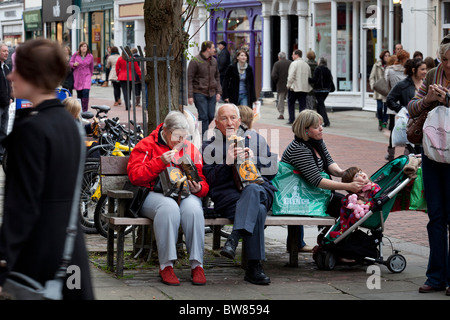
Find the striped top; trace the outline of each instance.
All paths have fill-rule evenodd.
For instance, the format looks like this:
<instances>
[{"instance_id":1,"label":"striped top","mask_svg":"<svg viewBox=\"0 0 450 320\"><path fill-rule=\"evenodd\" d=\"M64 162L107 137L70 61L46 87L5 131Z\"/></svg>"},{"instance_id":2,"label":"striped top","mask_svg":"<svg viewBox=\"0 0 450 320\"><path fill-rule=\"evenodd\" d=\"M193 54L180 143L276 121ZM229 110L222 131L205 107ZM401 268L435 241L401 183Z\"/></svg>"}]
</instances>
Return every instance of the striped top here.
<instances>
[{"instance_id":1,"label":"striped top","mask_svg":"<svg viewBox=\"0 0 450 320\"><path fill-rule=\"evenodd\" d=\"M306 145L299 141L293 140L288 146L284 152L281 161L290 164L300 171L301 175L310 183L317 188L323 178L320 174L320 172L324 172L324 164L323 159L319 158L317 164L311 151ZM324 142L322 142L323 149L327 160L328 166L334 162L329 153Z\"/></svg>"},{"instance_id":2,"label":"striped top","mask_svg":"<svg viewBox=\"0 0 450 320\"><path fill-rule=\"evenodd\" d=\"M449 89L450 85L445 78L444 73L444 69L440 63L435 69L432 69L428 72L426 77L416 94L409 103L407 108L408 112L411 117L416 117L420 115L425 108L431 108L431 109L439 104L437 101L429 105L424 104L424 99L428 92L429 85L434 84L439 84Z\"/></svg>"}]
</instances>

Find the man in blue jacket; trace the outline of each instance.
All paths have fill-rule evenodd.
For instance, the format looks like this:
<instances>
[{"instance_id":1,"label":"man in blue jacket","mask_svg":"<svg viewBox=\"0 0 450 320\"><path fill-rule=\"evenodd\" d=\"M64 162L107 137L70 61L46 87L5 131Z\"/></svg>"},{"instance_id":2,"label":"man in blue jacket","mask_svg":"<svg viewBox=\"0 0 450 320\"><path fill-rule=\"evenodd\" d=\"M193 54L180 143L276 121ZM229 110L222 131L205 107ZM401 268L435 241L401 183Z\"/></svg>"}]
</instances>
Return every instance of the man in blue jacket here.
<instances>
[{"instance_id":1,"label":"man in blue jacket","mask_svg":"<svg viewBox=\"0 0 450 320\"><path fill-rule=\"evenodd\" d=\"M277 156L271 153L265 139L252 130L246 131L240 126L241 122L238 108L233 104L224 104L217 109L215 119L216 128L214 136L203 144L203 171L210 188L210 195L217 213L234 221L233 231L220 252L224 256L233 259L240 238L245 238L245 242L248 261L248 266L244 279L254 284L266 285L270 283L270 278L264 274L261 261L265 259L264 234L264 227L267 211L271 208L275 191L278 190L270 183L277 171ZM242 163L246 160L251 160L258 170L261 176L259 182L246 184L240 189L233 176L233 167L238 163ZM235 147L235 138L236 134L242 138L243 147Z\"/></svg>"}]
</instances>

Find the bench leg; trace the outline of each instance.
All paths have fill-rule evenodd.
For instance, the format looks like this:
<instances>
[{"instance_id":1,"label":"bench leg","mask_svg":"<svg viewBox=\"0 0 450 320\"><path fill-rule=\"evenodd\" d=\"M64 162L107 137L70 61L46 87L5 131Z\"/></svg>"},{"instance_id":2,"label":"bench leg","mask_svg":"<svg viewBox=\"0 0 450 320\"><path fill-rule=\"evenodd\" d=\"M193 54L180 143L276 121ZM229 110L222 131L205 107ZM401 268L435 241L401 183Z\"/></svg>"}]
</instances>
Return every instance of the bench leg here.
<instances>
[{"instance_id":1,"label":"bench leg","mask_svg":"<svg viewBox=\"0 0 450 320\"><path fill-rule=\"evenodd\" d=\"M108 227L107 246L107 264L108 270L113 271L114 269L114 230L113 226L109 225Z\"/></svg>"},{"instance_id":2,"label":"bench leg","mask_svg":"<svg viewBox=\"0 0 450 320\"><path fill-rule=\"evenodd\" d=\"M299 230L298 226L288 226L288 241L287 246L289 253L289 261L288 266L291 267L298 267L298 244Z\"/></svg>"},{"instance_id":3,"label":"bench leg","mask_svg":"<svg viewBox=\"0 0 450 320\"><path fill-rule=\"evenodd\" d=\"M221 246L221 236L220 231L222 226L220 225L214 225L213 228L213 250L219 250Z\"/></svg>"},{"instance_id":4,"label":"bench leg","mask_svg":"<svg viewBox=\"0 0 450 320\"><path fill-rule=\"evenodd\" d=\"M124 261L124 237L125 239L124 233L126 226L120 226L117 231L117 255L116 272L116 276L118 277L122 277L123 275Z\"/></svg>"}]
</instances>

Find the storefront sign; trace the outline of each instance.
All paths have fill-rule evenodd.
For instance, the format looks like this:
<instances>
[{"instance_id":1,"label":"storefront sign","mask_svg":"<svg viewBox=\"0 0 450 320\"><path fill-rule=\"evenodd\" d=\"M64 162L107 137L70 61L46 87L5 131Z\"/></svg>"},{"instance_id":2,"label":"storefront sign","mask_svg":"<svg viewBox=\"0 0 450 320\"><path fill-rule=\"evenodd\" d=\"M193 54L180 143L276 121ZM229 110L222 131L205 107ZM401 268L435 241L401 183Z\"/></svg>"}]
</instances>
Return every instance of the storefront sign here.
<instances>
[{"instance_id":1,"label":"storefront sign","mask_svg":"<svg viewBox=\"0 0 450 320\"><path fill-rule=\"evenodd\" d=\"M42 30L42 23L41 10L35 10L31 11L28 11L23 13L25 31L31 31Z\"/></svg>"},{"instance_id":2,"label":"storefront sign","mask_svg":"<svg viewBox=\"0 0 450 320\"><path fill-rule=\"evenodd\" d=\"M67 21L68 18L72 16L73 13L72 10L68 10L68 7L72 5L72 0L47 0L42 2L42 18L43 22L52 22Z\"/></svg>"}]
</instances>

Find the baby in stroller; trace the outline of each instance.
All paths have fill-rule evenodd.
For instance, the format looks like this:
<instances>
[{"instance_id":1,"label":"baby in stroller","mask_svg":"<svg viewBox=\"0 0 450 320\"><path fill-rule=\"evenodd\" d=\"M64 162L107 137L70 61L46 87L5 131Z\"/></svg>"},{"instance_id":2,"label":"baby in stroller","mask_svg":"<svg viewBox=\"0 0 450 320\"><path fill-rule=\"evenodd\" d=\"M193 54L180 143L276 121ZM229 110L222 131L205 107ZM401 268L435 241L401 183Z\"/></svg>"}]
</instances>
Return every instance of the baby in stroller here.
<instances>
[{"instance_id":1,"label":"baby in stroller","mask_svg":"<svg viewBox=\"0 0 450 320\"><path fill-rule=\"evenodd\" d=\"M357 167L351 167L344 171L342 178L342 182L348 183L354 181L365 183L361 190L361 191L355 194L349 193L342 200L342 204L340 212L340 230L330 232L330 237L334 239L338 238L341 235L349 228L366 214L374 204L374 197L379 190L381 189L379 185L371 181L370 180L367 174Z\"/></svg>"}]
</instances>

